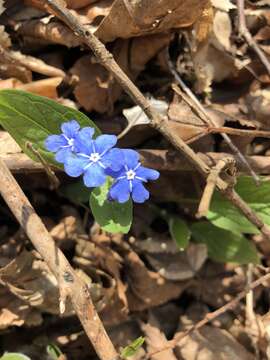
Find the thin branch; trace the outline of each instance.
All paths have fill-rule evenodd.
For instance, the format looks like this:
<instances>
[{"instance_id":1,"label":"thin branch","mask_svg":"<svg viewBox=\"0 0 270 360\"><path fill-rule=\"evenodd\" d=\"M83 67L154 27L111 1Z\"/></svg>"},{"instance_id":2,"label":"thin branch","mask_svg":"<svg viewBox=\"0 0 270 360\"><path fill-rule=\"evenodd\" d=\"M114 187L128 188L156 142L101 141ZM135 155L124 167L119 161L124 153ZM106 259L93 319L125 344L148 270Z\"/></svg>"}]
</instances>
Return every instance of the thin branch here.
<instances>
[{"instance_id":1,"label":"thin branch","mask_svg":"<svg viewBox=\"0 0 270 360\"><path fill-rule=\"evenodd\" d=\"M254 50L265 67L269 75L270 75L270 63L266 55L265 54L260 48L256 42L251 35L248 29L246 24L245 11L244 4L244 0L237 0L238 17L239 25L239 33L246 41L250 47Z\"/></svg>"},{"instance_id":2,"label":"thin branch","mask_svg":"<svg viewBox=\"0 0 270 360\"><path fill-rule=\"evenodd\" d=\"M218 128L220 126L216 122L214 118L210 117L209 115L193 92L190 89L184 82L179 75L176 70L175 70L171 61L168 56L168 63L173 74L175 78L184 91L190 98L193 102L195 107L200 116L202 113L201 119L206 122L206 124L213 126L214 128ZM253 170L249 164L244 156L234 144L226 133L221 133L222 136L225 141L233 152L235 154L239 157L240 161L245 165L254 179L257 185L259 185L260 181L259 177L257 175ZM178 93L181 97L181 92L177 86L173 86L174 91Z\"/></svg>"},{"instance_id":3,"label":"thin branch","mask_svg":"<svg viewBox=\"0 0 270 360\"><path fill-rule=\"evenodd\" d=\"M229 310L233 310L246 295L248 292L263 284L264 282L269 281L270 277L270 273L266 274L250 284L250 286L241 292L233 299L223 306L212 312L207 314L204 318L190 328L186 331L178 334L172 340L168 341L168 345L148 355L147 358L150 358L155 355L162 352L167 350L172 349L178 345L180 345L179 342L192 333L197 330L198 330L210 322L214 320Z\"/></svg>"},{"instance_id":4,"label":"thin branch","mask_svg":"<svg viewBox=\"0 0 270 360\"><path fill-rule=\"evenodd\" d=\"M79 18L75 16L67 9L62 6L58 1L52 0L43 0L50 10L66 24L70 27L82 42L89 46L95 55L98 62L102 64L114 77L118 81L121 86L137 105L139 105L148 117L150 121L150 125L164 135L173 146L184 154L193 164L200 173L207 178L210 168L196 154L180 137L175 135L175 131L171 128L167 118L162 116L152 108L150 103L136 86L123 71L114 59L112 54L106 48L103 43L82 24ZM260 219L257 215L241 198L233 189L228 189L228 184L218 177L217 182L217 187L225 197L235 205L247 218L251 222L259 229L266 238L270 239L270 229Z\"/></svg>"},{"instance_id":5,"label":"thin branch","mask_svg":"<svg viewBox=\"0 0 270 360\"><path fill-rule=\"evenodd\" d=\"M193 165L184 157L175 151L169 150L145 149L139 149L141 160L143 165L161 171L170 171L174 172L187 171L194 171ZM25 153L16 153L12 154L0 154L0 158L4 160L9 169L14 173L40 173L44 172L44 168L42 164L31 160ZM225 157L230 157L235 160L238 171L245 174L247 173L246 167L243 167L242 163L239 162L239 159L228 153L223 153L209 152L207 153L197 153L197 155L201 160L205 162L208 167L214 166L217 162ZM247 156L248 161L256 171L258 174L269 175L270 173L270 157L260 156ZM56 172L62 171L60 169L54 168L52 169Z\"/></svg>"},{"instance_id":6,"label":"thin branch","mask_svg":"<svg viewBox=\"0 0 270 360\"><path fill-rule=\"evenodd\" d=\"M101 360L118 360L119 357L105 330L92 302L87 284L79 278L60 249L58 248L42 222L13 176L12 175L4 162L0 158L0 171L1 175L0 182L0 192L12 212L28 236L39 253L45 261L56 278L61 280L62 285L65 288L60 290L61 297L60 300L63 301L63 293L70 298L74 309L82 324L87 335L91 341L95 349ZM63 303L61 305L63 311Z\"/></svg>"},{"instance_id":7,"label":"thin branch","mask_svg":"<svg viewBox=\"0 0 270 360\"><path fill-rule=\"evenodd\" d=\"M225 168L229 167L232 169L236 168L235 167L235 161L234 159L230 157L226 157L226 158L219 160L216 165L212 167L209 175L207 179L206 185L202 196L200 202L197 214L196 213L197 218L199 218L207 216L212 198L216 185L217 180L220 175L220 174Z\"/></svg>"}]
</instances>

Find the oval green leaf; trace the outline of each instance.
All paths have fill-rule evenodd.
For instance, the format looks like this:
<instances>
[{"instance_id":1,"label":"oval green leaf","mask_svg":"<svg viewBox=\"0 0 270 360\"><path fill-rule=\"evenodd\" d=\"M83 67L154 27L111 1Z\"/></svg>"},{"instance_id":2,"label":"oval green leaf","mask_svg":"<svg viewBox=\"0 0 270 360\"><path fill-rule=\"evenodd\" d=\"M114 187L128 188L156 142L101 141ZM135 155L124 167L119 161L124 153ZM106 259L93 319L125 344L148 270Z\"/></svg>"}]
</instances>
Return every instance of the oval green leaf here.
<instances>
[{"instance_id":1,"label":"oval green leaf","mask_svg":"<svg viewBox=\"0 0 270 360\"><path fill-rule=\"evenodd\" d=\"M192 235L194 239L198 242L206 244L208 249L208 254L210 258L218 262L231 262L241 264L246 264L250 263L259 264L259 258L255 246L242 235L238 234L219 228L208 222L199 222L193 224L191 228Z\"/></svg>"},{"instance_id":2,"label":"oval green leaf","mask_svg":"<svg viewBox=\"0 0 270 360\"><path fill-rule=\"evenodd\" d=\"M175 217L171 217L169 220L169 229L171 236L174 240L178 246L180 250L183 250L188 246L191 235L191 233L185 221L182 220Z\"/></svg>"},{"instance_id":3,"label":"oval green leaf","mask_svg":"<svg viewBox=\"0 0 270 360\"><path fill-rule=\"evenodd\" d=\"M127 233L130 229L132 221L132 213L133 207L131 199L123 204L118 203L114 201L108 201L107 196L111 182L109 178L104 185L93 190L90 197L90 205L94 218L103 229L111 233Z\"/></svg>"},{"instance_id":4,"label":"oval green leaf","mask_svg":"<svg viewBox=\"0 0 270 360\"><path fill-rule=\"evenodd\" d=\"M30 358L22 354L18 353L5 353L1 358L0 356L0 360L31 360Z\"/></svg>"},{"instance_id":5,"label":"oval green leaf","mask_svg":"<svg viewBox=\"0 0 270 360\"><path fill-rule=\"evenodd\" d=\"M44 146L44 141L49 135L61 133L60 127L62 123L74 119L83 127L90 126L95 128L95 135L99 135L100 131L92 121L85 115L79 111L60 104L48 98L36 95L26 92L18 90L0 90L0 123L3 127L15 140L26 154L34 160L38 160L34 154L27 148L26 144L31 143L35 149L37 149L42 157L49 163L61 168L61 165L54 160L54 155L46 150Z\"/></svg>"}]
</instances>

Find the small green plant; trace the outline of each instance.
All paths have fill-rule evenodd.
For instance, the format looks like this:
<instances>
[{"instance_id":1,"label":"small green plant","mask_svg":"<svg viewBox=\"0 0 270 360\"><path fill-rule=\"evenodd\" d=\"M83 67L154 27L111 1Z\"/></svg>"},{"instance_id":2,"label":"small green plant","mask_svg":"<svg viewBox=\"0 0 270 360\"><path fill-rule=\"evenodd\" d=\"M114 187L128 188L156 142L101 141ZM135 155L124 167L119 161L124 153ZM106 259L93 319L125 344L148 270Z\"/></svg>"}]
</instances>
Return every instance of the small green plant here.
<instances>
[{"instance_id":1,"label":"small green plant","mask_svg":"<svg viewBox=\"0 0 270 360\"><path fill-rule=\"evenodd\" d=\"M125 359L129 357L134 356L139 349L143 344L145 340L145 338L141 336L135 340L121 351L121 358Z\"/></svg>"}]
</instances>

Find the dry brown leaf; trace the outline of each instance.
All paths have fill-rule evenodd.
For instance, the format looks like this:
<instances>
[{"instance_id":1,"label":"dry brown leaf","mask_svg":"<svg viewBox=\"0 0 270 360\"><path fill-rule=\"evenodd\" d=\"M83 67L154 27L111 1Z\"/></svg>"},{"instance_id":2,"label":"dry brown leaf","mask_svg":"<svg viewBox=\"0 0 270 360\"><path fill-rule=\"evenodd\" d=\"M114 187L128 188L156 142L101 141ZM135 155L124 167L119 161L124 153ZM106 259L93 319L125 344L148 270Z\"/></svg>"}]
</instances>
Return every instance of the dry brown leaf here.
<instances>
[{"instance_id":1,"label":"dry brown leaf","mask_svg":"<svg viewBox=\"0 0 270 360\"><path fill-rule=\"evenodd\" d=\"M62 77L52 77L50 78L44 79L31 82L25 84L20 81L17 79L12 78L5 80L0 80L0 88L3 89L17 89L34 93L41 96L45 96L54 99L58 99L57 88L59 86L63 79Z\"/></svg>"},{"instance_id":2,"label":"dry brown leaf","mask_svg":"<svg viewBox=\"0 0 270 360\"><path fill-rule=\"evenodd\" d=\"M5 48L7 48L11 46L11 41L9 35L5 30L5 27L2 25L0 25L0 45Z\"/></svg>"},{"instance_id":3,"label":"dry brown leaf","mask_svg":"<svg viewBox=\"0 0 270 360\"><path fill-rule=\"evenodd\" d=\"M173 28L186 27L192 25L195 21L199 19L205 8L209 6L209 0L184 0L180 2L177 0L151 0L147 1L137 0L130 1L124 0L115 0L108 15L103 20L96 31L96 35L102 40L106 42L115 40L117 38L127 38L165 31Z\"/></svg>"},{"instance_id":4,"label":"dry brown leaf","mask_svg":"<svg viewBox=\"0 0 270 360\"><path fill-rule=\"evenodd\" d=\"M81 42L80 38L59 21L49 18L36 19L22 22L17 25L16 29L17 33L25 37L30 37L36 40L42 40L46 46L46 44L54 43L64 45L68 47L73 47L80 46Z\"/></svg>"},{"instance_id":5,"label":"dry brown leaf","mask_svg":"<svg viewBox=\"0 0 270 360\"><path fill-rule=\"evenodd\" d=\"M40 310L55 314L59 314L59 295L57 281L44 262L36 257L34 252L23 251L23 252L7 265L0 269L0 282L5 286L16 296L27 304L40 309ZM67 305L67 314L70 312L71 308Z\"/></svg>"},{"instance_id":6,"label":"dry brown leaf","mask_svg":"<svg viewBox=\"0 0 270 360\"><path fill-rule=\"evenodd\" d=\"M81 235L85 233L79 218L71 215L64 218L55 226L50 230L50 233L56 242L61 248L66 248L64 249L70 248L77 239L79 235Z\"/></svg>"},{"instance_id":7,"label":"dry brown leaf","mask_svg":"<svg viewBox=\"0 0 270 360\"><path fill-rule=\"evenodd\" d=\"M75 96L78 102L88 111L96 111L103 113L112 109L113 104L119 97L123 90L118 83L112 79L111 75L100 65L95 63L91 63L92 57L89 55L85 55L78 60L71 69L71 73L78 76L80 80L74 91ZM155 35L138 38L131 40L120 40L114 44L113 53L116 60L122 69L134 80L144 68L145 64L169 43L171 36L166 34L164 35Z\"/></svg>"},{"instance_id":8,"label":"dry brown leaf","mask_svg":"<svg viewBox=\"0 0 270 360\"><path fill-rule=\"evenodd\" d=\"M76 254L73 260L78 266L91 276L88 269L97 269L107 274L113 280L113 284L110 289L107 284L102 291L104 298L104 304L102 312L102 317L105 322L111 324L116 324L126 319L128 311L128 307L126 295L126 286L121 279L122 259L119 254L114 251L107 245L103 245L102 241L97 245L98 237L95 235L95 243L91 243L90 239L78 238L76 246Z\"/></svg>"},{"instance_id":9,"label":"dry brown leaf","mask_svg":"<svg viewBox=\"0 0 270 360\"><path fill-rule=\"evenodd\" d=\"M177 356L183 360L244 360L255 360L255 357L250 353L230 335L227 331L209 326L204 326L203 328L185 337L175 349Z\"/></svg>"},{"instance_id":10,"label":"dry brown leaf","mask_svg":"<svg viewBox=\"0 0 270 360\"><path fill-rule=\"evenodd\" d=\"M179 251L174 254L170 254L162 253L149 255L145 254L146 258L154 269L167 280L171 280L176 281L185 280L193 278L203 265L207 258L207 247L203 244L192 244L184 251Z\"/></svg>"},{"instance_id":11,"label":"dry brown leaf","mask_svg":"<svg viewBox=\"0 0 270 360\"><path fill-rule=\"evenodd\" d=\"M213 42L217 48L223 49L223 48L228 51L231 49L231 44L230 37L231 39L232 29L231 20L229 14L226 12L217 10L215 14L213 24L213 33L214 37Z\"/></svg>"},{"instance_id":12,"label":"dry brown leaf","mask_svg":"<svg viewBox=\"0 0 270 360\"><path fill-rule=\"evenodd\" d=\"M89 5L93 3L97 2L97 0L65 0L68 7L74 9L79 9Z\"/></svg>"},{"instance_id":13,"label":"dry brown leaf","mask_svg":"<svg viewBox=\"0 0 270 360\"><path fill-rule=\"evenodd\" d=\"M256 120L259 128L261 129L268 130L270 129L270 86L268 86L268 87L251 92L246 96L246 103L249 109L251 118Z\"/></svg>"},{"instance_id":14,"label":"dry brown leaf","mask_svg":"<svg viewBox=\"0 0 270 360\"><path fill-rule=\"evenodd\" d=\"M34 326L39 326L42 322L42 317L39 311L33 308L23 301L15 296L9 291L4 287L0 285L0 330L3 330L13 326L30 326L28 327Z\"/></svg>"},{"instance_id":15,"label":"dry brown leaf","mask_svg":"<svg viewBox=\"0 0 270 360\"><path fill-rule=\"evenodd\" d=\"M211 86L213 81L220 82L230 76L234 75L236 70L236 66L233 58L232 58L224 52L219 50L209 43L199 49L195 53L194 57L193 57L195 73L197 78L196 89L199 92L211 92Z\"/></svg>"},{"instance_id":16,"label":"dry brown leaf","mask_svg":"<svg viewBox=\"0 0 270 360\"><path fill-rule=\"evenodd\" d=\"M147 323L142 323L141 326L142 329L145 334L145 339L147 346L147 353L150 354L168 345L168 341L165 335L159 328L159 323L156 317L153 316L153 314L150 314L149 319ZM170 350L163 351L162 353L157 353L157 354L150 357L151 360L177 360L176 356L174 354L172 349L168 349Z\"/></svg>"},{"instance_id":17,"label":"dry brown leaf","mask_svg":"<svg viewBox=\"0 0 270 360\"><path fill-rule=\"evenodd\" d=\"M140 311L152 307L160 305L170 300L178 297L185 289L188 285L188 282L174 282L166 280L159 274L153 271L148 270L142 261L136 253L131 251L127 255L125 258L125 262L128 281L128 287L127 294L129 307L131 311Z\"/></svg>"}]
</instances>

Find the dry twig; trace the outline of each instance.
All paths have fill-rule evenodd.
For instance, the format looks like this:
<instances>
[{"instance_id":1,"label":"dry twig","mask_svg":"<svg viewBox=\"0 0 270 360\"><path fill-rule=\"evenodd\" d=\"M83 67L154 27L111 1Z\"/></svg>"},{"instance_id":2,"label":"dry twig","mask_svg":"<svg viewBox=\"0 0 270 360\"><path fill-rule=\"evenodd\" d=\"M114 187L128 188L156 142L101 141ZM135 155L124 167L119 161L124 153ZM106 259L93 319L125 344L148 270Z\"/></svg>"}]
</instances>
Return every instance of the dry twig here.
<instances>
[{"instance_id":1,"label":"dry twig","mask_svg":"<svg viewBox=\"0 0 270 360\"><path fill-rule=\"evenodd\" d=\"M180 77L176 70L171 69L177 81L180 85L185 93L190 97L191 102L193 102L193 108L197 109L197 113L205 123L212 126L215 128L219 127L215 120L211 117L209 115L204 108L200 102L190 89L186 85ZM226 133L221 133L223 138L235 155L239 157L240 161L245 165L254 179L258 186L260 182L259 178L253 170L242 153L239 150L233 143L230 138ZM183 96L179 88L175 85L173 85L173 90L181 96ZM169 59L168 61L169 65L171 63Z\"/></svg>"},{"instance_id":2,"label":"dry twig","mask_svg":"<svg viewBox=\"0 0 270 360\"><path fill-rule=\"evenodd\" d=\"M256 42L251 35L247 27L246 22L244 8L244 0L237 0L238 17L239 25L239 34L244 37L244 38L250 47L254 50L265 67L269 75L270 75L270 63L267 58L263 51L260 48Z\"/></svg>"},{"instance_id":3,"label":"dry twig","mask_svg":"<svg viewBox=\"0 0 270 360\"><path fill-rule=\"evenodd\" d=\"M192 333L197 330L198 330L210 322L214 320L220 316L224 313L235 308L238 304L247 294L249 292L262 284L270 279L270 273L266 274L250 284L250 286L241 292L233 299L223 306L216 310L210 313L206 314L206 316L200 321L186 331L178 334L172 340L168 341L168 345L162 349L156 351L148 355L148 358L150 358L154 355L173 348L179 344L184 338Z\"/></svg>"},{"instance_id":4,"label":"dry twig","mask_svg":"<svg viewBox=\"0 0 270 360\"><path fill-rule=\"evenodd\" d=\"M106 332L100 319L93 305L87 285L78 277L62 252L56 245L42 222L4 162L0 158L0 171L1 175L0 184L0 192L7 204L37 250L43 258L56 278L61 280L62 285L65 288L60 290L60 300L63 311L63 305L64 297L68 296L72 303L73 307L83 326L85 331L101 360L115 360L119 359L118 355Z\"/></svg>"},{"instance_id":5,"label":"dry twig","mask_svg":"<svg viewBox=\"0 0 270 360\"><path fill-rule=\"evenodd\" d=\"M226 157L226 158L219 160L216 165L212 167L209 175L207 179L206 185L202 196L200 202L197 214L197 218L206 217L209 210L209 209L211 201L216 185L217 179L220 175L221 172L226 168L230 167L233 171L234 173L235 164L235 160L231 157Z\"/></svg>"}]
</instances>

